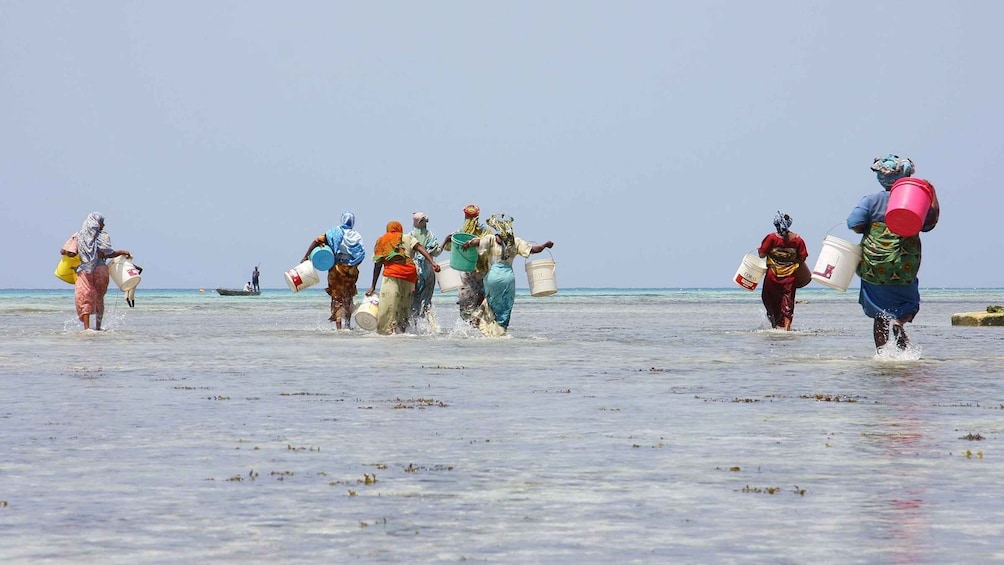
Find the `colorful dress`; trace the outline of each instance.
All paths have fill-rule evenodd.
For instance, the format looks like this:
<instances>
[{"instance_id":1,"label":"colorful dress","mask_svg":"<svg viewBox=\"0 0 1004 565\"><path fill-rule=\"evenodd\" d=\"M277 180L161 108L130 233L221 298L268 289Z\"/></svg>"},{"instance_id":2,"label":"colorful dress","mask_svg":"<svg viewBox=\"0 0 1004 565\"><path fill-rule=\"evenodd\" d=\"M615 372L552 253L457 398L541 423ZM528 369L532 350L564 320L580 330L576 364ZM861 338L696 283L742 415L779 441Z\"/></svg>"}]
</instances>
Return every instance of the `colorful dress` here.
<instances>
[{"instance_id":1,"label":"colorful dress","mask_svg":"<svg viewBox=\"0 0 1004 565\"><path fill-rule=\"evenodd\" d=\"M381 334L405 333L408 327L411 302L418 274L413 257L415 246L419 245L419 241L412 235L402 233L403 229L399 222L391 222L387 227L387 231L376 243L373 261L382 264L383 276L379 298L379 308L377 318L377 332Z\"/></svg>"},{"instance_id":2,"label":"colorful dress","mask_svg":"<svg viewBox=\"0 0 1004 565\"><path fill-rule=\"evenodd\" d=\"M488 272L484 278L485 301L495 324L503 331L491 327L492 320L485 320L478 325L484 333L491 334L505 333L509 325L515 298L515 277L512 267L513 261L517 255L527 258L531 253L532 244L513 236L511 245L500 244L494 234L481 238L479 248L479 257L484 257L490 265Z\"/></svg>"},{"instance_id":3,"label":"colorful dress","mask_svg":"<svg viewBox=\"0 0 1004 565\"><path fill-rule=\"evenodd\" d=\"M365 252L361 236L354 228L354 215L349 211L342 215L340 225L329 230L317 238L318 242L327 245L334 251L335 263L328 271L326 292L331 298L329 321L349 320L353 309L353 300L358 291L357 284L359 273L358 265L365 259Z\"/></svg>"},{"instance_id":4,"label":"colorful dress","mask_svg":"<svg viewBox=\"0 0 1004 565\"><path fill-rule=\"evenodd\" d=\"M861 241L862 257L857 269L861 282L859 301L866 315L875 318L879 316L910 321L920 309L920 299L918 274L921 262L921 242L919 236L902 237L889 230L885 223L885 213L890 193L883 191L862 198L847 219L847 228L866 226ZM939 216L932 208L921 231L927 232L935 227Z\"/></svg>"},{"instance_id":5,"label":"colorful dress","mask_svg":"<svg viewBox=\"0 0 1004 565\"><path fill-rule=\"evenodd\" d=\"M796 280L795 273L808 256L804 240L793 232L788 232L787 239L773 231L764 238L759 249L759 254L766 257L768 269L762 291L762 300L772 327L776 328L784 325L784 320L793 318L796 290Z\"/></svg>"},{"instance_id":6,"label":"colorful dress","mask_svg":"<svg viewBox=\"0 0 1004 565\"><path fill-rule=\"evenodd\" d=\"M100 328L104 310L104 298L109 285L109 272L104 256L114 253L110 240L110 236L100 228L103 218L99 213L89 214L77 236L77 251L81 262L77 269L77 279L75 285L75 304L78 317L82 322L84 315L96 315L96 327Z\"/></svg>"},{"instance_id":7,"label":"colorful dress","mask_svg":"<svg viewBox=\"0 0 1004 565\"><path fill-rule=\"evenodd\" d=\"M414 259L418 273L411 306L411 317L416 318L423 317L431 306L432 297L435 289L435 272L430 264L426 261L424 257L419 254L414 256ZM412 230L412 236L425 247L430 256L436 257L443 251L434 233L425 228L416 228Z\"/></svg>"}]
</instances>

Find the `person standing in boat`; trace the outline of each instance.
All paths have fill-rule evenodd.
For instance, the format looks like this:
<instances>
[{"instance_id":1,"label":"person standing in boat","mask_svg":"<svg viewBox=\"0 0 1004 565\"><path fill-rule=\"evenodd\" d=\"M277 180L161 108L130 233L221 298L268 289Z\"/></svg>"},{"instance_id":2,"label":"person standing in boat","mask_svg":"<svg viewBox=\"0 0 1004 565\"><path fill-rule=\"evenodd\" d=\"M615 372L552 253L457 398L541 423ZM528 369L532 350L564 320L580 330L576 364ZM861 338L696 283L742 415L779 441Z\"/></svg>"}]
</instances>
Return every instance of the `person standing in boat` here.
<instances>
[{"instance_id":1,"label":"person standing in boat","mask_svg":"<svg viewBox=\"0 0 1004 565\"><path fill-rule=\"evenodd\" d=\"M259 277L260 275L258 266L256 265L253 270L252 275L252 284L254 292L260 292L259 281Z\"/></svg>"}]
</instances>

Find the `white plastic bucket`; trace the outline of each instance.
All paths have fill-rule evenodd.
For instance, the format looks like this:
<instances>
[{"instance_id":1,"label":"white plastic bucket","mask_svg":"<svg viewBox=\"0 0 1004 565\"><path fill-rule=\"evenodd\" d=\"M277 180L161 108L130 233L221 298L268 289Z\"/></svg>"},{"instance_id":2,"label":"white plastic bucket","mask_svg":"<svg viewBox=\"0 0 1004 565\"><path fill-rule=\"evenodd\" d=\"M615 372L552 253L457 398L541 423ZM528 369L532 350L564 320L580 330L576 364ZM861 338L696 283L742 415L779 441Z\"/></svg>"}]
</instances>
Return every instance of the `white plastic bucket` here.
<instances>
[{"instance_id":1,"label":"white plastic bucket","mask_svg":"<svg viewBox=\"0 0 1004 565\"><path fill-rule=\"evenodd\" d=\"M555 275L555 268L556 264L553 259L539 259L526 262L525 267L531 296L536 297L548 296L556 293L557 289Z\"/></svg>"},{"instance_id":2,"label":"white plastic bucket","mask_svg":"<svg viewBox=\"0 0 1004 565\"><path fill-rule=\"evenodd\" d=\"M441 293L442 292L448 292L459 289L462 285L462 277L461 272L454 269L448 265L444 265L440 264L440 271L436 273L436 279Z\"/></svg>"},{"instance_id":3,"label":"white plastic bucket","mask_svg":"<svg viewBox=\"0 0 1004 565\"><path fill-rule=\"evenodd\" d=\"M765 259L761 258L757 255L752 253L747 253L743 258L738 268L734 277L734 282L741 287L751 291L756 289L766 273L767 267Z\"/></svg>"},{"instance_id":4,"label":"white plastic bucket","mask_svg":"<svg viewBox=\"0 0 1004 565\"><path fill-rule=\"evenodd\" d=\"M320 278L318 273L309 259L284 273L284 277L292 292L297 292L318 283Z\"/></svg>"},{"instance_id":5,"label":"white plastic bucket","mask_svg":"<svg viewBox=\"0 0 1004 565\"><path fill-rule=\"evenodd\" d=\"M128 291L135 288L141 282L140 272L131 261L124 256L119 255L108 262L109 275L119 289L123 291Z\"/></svg>"},{"instance_id":6,"label":"white plastic bucket","mask_svg":"<svg viewBox=\"0 0 1004 565\"><path fill-rule=\"evenodd\" d=\"M365 298L355 311L355 320L357 325L365 330L372 331L376 330L377 326L377 318L379 310L379 300L377 296L371 296Z\"/></svg>"},{"instance_id":7,"label":"white plastic bucket","mask_svg":"<svg viewBox=\"0 0 1004 565\"><path fill-rule=\"evenodd\" d=\"M832 236L828 235L824 238L823 245L812 273L812 279L821 284L840 291L846 291L854 276L861 258L861 250L860 246Z\"/></svg>"}]
</instances>

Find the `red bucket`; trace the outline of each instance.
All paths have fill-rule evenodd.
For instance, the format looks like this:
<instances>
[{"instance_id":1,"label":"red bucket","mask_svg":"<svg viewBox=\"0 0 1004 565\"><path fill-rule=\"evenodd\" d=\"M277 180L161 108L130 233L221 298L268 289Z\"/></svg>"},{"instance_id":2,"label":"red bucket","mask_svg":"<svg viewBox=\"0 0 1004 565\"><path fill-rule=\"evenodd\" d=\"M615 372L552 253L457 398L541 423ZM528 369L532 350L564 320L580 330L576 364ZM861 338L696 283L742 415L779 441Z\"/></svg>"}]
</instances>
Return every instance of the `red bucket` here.
<instances>
[{"instance_id":1,"label":"red bucket","mask_svg":"<svg viewBox=\"0 0 1004 565\"><path fill-rule=\"evenodd\" d=\"M933 200L933 192L929 183L925 180L905 177L895 181L892 187L887 206L885 217L886 226L893 232L903 237L910 237L918 234L922 228Z\"/></svg>"}]
</instances>

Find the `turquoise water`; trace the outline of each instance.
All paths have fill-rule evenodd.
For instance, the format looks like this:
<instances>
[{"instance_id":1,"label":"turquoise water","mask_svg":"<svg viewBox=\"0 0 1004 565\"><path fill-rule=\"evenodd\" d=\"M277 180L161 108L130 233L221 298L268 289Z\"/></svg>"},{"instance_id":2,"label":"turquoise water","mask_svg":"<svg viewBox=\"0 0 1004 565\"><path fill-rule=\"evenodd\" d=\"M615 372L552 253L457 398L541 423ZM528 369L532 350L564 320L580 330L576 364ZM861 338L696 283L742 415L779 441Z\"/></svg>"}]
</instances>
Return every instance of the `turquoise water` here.
<instances>
[{"instance_id":1,"label":"turquoise water","mask_svg":"<svg viewBox=\"0 0 1004 565\"><path fill-rule=\"evenodd\" d=\"M360 330L338 331L327 321L327 296L317 290L265 289L261 297L219 297L213 290L137 290L136 308L127 308L120 292L109 292L105 332L81 332L69 287L59 291L0 290L0 561L5 563L420 562L595 563L611 562L912 563L1003 561L1004 475L1000 433L1004 425L1004 328L954 328L950 316L1004 302L1000 289L924 289L922 312L908 328L914 346L906 353L876 355L854 291L802 289L791 334L768 329L758 294L738 289L566 289L545 299L519 294L509 337L486 339L459 324L452 295L435 296L437 328L422 327L416 335L381 337Z\"/></svg>"}]
</instances>

